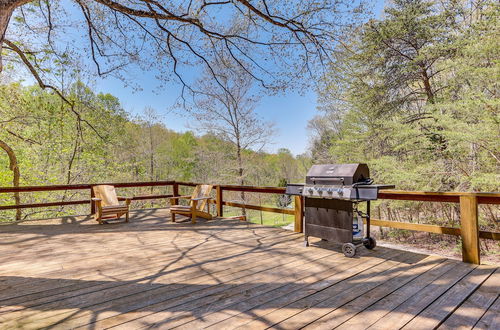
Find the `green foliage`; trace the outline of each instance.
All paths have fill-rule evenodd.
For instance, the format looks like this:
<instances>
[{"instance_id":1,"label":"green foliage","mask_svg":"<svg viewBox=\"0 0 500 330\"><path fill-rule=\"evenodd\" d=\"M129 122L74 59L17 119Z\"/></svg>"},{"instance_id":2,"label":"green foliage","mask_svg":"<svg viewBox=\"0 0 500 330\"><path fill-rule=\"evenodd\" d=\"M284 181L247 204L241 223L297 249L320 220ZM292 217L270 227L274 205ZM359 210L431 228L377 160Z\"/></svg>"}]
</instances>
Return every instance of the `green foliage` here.
<instances>
[{"instance_id":1,"label":"green foliage","mask_svg":"<svg viewBox=\"0 0 500 330\"><path fill-rule=\"evenodd\" d=\"M500 113L497 93L499 75L498 4L490 2L473 10L454 1L446 2L399 0L387 9L383 19L358 26L346 37L345 50L337 55L337 61L323 81L325 87L319 91L322 115L310 123L318 134L313 146L313 155L316 160L342 162L368 162L375 178L381 182L395 182L399 189L454 190L494 191L500 189Z\"/></svg>"},{"instance_id":2,"label":"green foliage","mask_svg":"<svg viewBox=\"0 0 500 330\"><path fill-rule=\"evenodd\" d=\"M117 98L109 94L97 94L82 83L77 83L70 87L68 98L75 102L75 110L90 126L77 121L77 117L59 97L37 87L27 87L15 83L0 86L0 139L6 142L14 151L17 157L21 174L21 185L41 185L104 182L175 180L215 183L238 184L238 176L234 148L234 144L211 134L197 136L192 132L178 133L168 129L153 110L148 109L143 117L133 118L125 111ZM275 154L245 150L242 154L248 168L246 176L249 183L272 185L282 178L289 180L299 180L304 176L303 169L304 157L296 160L287 149ZM23 203L89 198L85 192L52 192L44 193L25 194L20 197ZM69 208L23 211L23 217L34 217L84 213L89 211L82 207L81 211ZM0 186L12 186L12 176L7 155L0 149ZM13 204L12 195L1 194L0 205ZM11 215L4 212L0 217L11 219ZM258 199L272 205L274 200ZM147 187L143 193L153 193ZM142 194L136 190L131 194Z\"/></svg>"},{"instance_id":3,"label":"green foliage","mask_svg":"<svg viewBox=\"0 0 500 330\"><path fill-rule=\"evenodd\" d=\"M499 21L500 6L495 1L484 1L472 8L455 1L397 0L389 7L382 18L356 27L345 36L344 50L337 53L335 63L322 82L324 87L319 90L321 115L311 121L309 126L316 131L312 153L315 162L367 162L375 182L395 184L397 189L406 190L443 191L500 191L500 106L498 97L500 64ZM457 204L404 202L381 200L373 204L378 217L390 220L427 223L445 226L459 226L459 209ZM455 238L418 234L417 240L408 232L401 230L390 230L385 237L423 244L442 244L447 247L456 246ZM500 209L493 206L482 206L479 221L481 229L497 231Z\"/></svg>"}]
</instances>

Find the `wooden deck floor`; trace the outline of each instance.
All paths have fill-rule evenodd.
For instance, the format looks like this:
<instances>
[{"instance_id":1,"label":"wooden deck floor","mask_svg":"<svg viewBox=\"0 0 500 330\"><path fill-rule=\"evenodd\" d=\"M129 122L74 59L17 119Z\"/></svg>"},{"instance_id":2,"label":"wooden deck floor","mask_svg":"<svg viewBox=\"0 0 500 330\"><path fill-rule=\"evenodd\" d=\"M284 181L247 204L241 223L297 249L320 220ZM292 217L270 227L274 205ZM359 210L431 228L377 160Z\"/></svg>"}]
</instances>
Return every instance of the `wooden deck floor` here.
<instances>
[{"instance_id":1,"label":"wooden deck floor","mask_svg":"<svg viewBox=\"0 0 500 330\"><path fill-rule=\"evenodd\" d=\"M500 329L500 271L495 267L470 265L442 258L379 247L372 251L362 249L359 257L352 259L345 258L336 247L317 240L308 248L302 247L302 235L280 229L259 226L231 220L217 220L195 224L168 222L168 210L142 210L132 215L132 222L98 226L92 220L72 219L0 226L0 327L5 329L22 328L104 328L137 329L151 327L197 329L201 328L224 329L261 329L269 327L277 329L335 329L392 329L471 328Z\"/></svg>"}]
</instances>

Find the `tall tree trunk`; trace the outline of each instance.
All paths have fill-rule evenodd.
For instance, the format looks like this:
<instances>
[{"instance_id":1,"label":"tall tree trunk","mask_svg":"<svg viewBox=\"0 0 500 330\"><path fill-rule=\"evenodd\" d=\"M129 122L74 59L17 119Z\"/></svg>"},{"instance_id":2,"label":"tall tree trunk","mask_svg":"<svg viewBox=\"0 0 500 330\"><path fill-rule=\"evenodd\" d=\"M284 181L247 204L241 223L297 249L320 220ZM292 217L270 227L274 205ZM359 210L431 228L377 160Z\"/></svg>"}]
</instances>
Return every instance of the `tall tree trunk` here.
<instances>
[{"instance_id":1,"label":"tall tree trunk","mask_svg":"<svg viewBox=\"0 0 500 330\"><path fill-rule=\"evenodd\" d=\"M5 34L11 18L13 11L18 7L24 4L33 1L31 0L0 0L0 71L1 73L3 68L2 59L2 51Z\"/></svg>"},{"instance_id":2,"label":"tall tree trunk","mask_svg":"<svg viewBox=\"0 0 500 330\"><path fill-rule=\"evenodd\" d=\"M238 167L239 183L240 185L244 185L245 183L243 175L244 175L243 162L242 160L241 149L239 142L237 144L237 155ZM245 193L242 191L240 194L243 203L245 203ZM246 216L246 210L244 207L242 210L243 215Z\"/></svg>"},{"instance_id":3,"label":"tall tree trunk","mask_svg":"<svg viewBox=\"0 0 500 330\"><path fill-rule=\"evenodd\" d=\"M10 18L14 9L13 6L6 6L6 5L3 1L1 2L0 3L0 73L3 69L2 52L3 46L3 42L5 37L5 33L10 20Z\"/></svg>"},{"instance_id":4,"label":"tall tree trunk","mask_svg":"<svg viewBox=\"0 0 500 330\"><path fill-rule=\"evenodd\" d=\"M422 81L424 85L424 89L427 96L427 101L432 104L436 103L435 102L434 98L435 98L434 92L431 85L429 76L425 67L423 67L421 73Z\"/></svg>"},{"instance_id":5,"label":"tall tree trunk","mask_svg":"<svg viewBox=\"0 0 500 330\"><path fill-rule=\"evenodd\" d=\"M13 186L15 187L19 187L20 175L19 167L18 166L17 159L13 150L8 144L1 140L0 141L0 148L2 148L7 154L9 158L10 165L9 166L10 169L13 173ZM14 193L15 203L16 205L20 205L20 196L19 192L15 192L17 193ZM21 209L17 209L16 212L16 220L21 220Z\"/></svg>"},{"instance_id":6,"label":"tall tree trunk","mask_svg":"<svg viewBox=\"0 0 500 330\"><path fill-rule=\"evenodd\" d=\"M149 128L149 132L150 152L150 181L153 182L154 180L154 153L153 134L152 127L150 124ZM150 188L150 194L153 195L154 189L153 185ZM151 209L152 208L154 207L154 202L155 201L151 200L150 205Z\"/></svg>"}]
</instances>

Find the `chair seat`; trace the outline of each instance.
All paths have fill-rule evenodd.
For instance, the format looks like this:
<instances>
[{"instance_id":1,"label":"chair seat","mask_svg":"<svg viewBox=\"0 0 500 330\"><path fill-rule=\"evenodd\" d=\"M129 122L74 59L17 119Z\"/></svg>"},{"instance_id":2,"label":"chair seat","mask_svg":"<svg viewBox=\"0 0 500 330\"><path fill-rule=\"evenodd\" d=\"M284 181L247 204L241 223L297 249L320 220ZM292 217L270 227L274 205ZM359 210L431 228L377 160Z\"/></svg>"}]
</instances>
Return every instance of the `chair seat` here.
<instances>
[{"instance_id":1,"label":"chair seat","mask_svg":"<svg viewBox=\"0 0 500 330\"><path fill-rule=\"evenodd\" d=\"M103 206L102 208L102 212L104 213L113 212L124 211L124 212L128 211L128 206L126 205L113 205L111 206Z\"/></svg>"},{"instance_id":2,"label":"chair seat","mask_svg":"<svg viewBox=\"0 0 500 330\"><path fill-rule=\"evenodd\" d=\"M189 212L191 211L191 207L190 206L178 205L173 205L170 207L170 211L176 211Z\"/></svg>"}]
</instances>

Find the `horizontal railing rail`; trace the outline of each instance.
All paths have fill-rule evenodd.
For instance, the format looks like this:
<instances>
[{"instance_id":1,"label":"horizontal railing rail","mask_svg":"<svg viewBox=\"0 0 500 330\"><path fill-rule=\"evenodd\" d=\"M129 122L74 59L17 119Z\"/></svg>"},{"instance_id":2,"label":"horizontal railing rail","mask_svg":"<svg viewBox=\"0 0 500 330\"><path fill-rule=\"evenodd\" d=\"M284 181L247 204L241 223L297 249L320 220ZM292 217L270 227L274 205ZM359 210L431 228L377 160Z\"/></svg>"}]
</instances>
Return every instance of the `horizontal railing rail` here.
<instances>
[{"instance_id":1,"label":"horizontal railing rail","mask_svg":"<svg viewBox=\"0 0 500 330\"><path fill-rule=\"evenodd\" d=\"M444 202L460 203L460 197L474 195L477 199L479 204L500 204L500 193L492 192L436 192L414 191L386 190L380 190L378 197L380 199L402 200L415 201Z\"/></svg>"},{"instance_id":2,"label":"horizontal railing rail","mask_svg":"<svg viewBox=\"0 0 500 330\"><path fill-rule=\"evenodd\" d=\"M480 255L479 238L486 239L500 240L500 232L483 231L479 230L478 217L478 204L489 204L500 205L500 193L466 192L435 192L415 191L381 190L378 199L432 202L460 203L460 228L440 226L436 225L378 219L371 219L371 224L376 226L457 236L461 236L462 244L463 261L480 264ZM179 196L179 187L193 187L200 183L190 182L168 181L156 181L152 182L129 182L61 185L12 187L0 187L0 193L21 193L72 190L89 190L89 200L54 201L39 203L0 206L0 210L6 210L87 204L91 206L90 213L96 212L90 198L93 197L92 187L99 184L108 184L120 188L172 186L172 194L157 194L133 196L131 200L140 200L163 199ZM295 196L293 209L278 208L223 200L224 192L244 192L274 194L285 194L285 187L250 186L240 185L214 185L216 198L209 202L215 204L218 217L223 217L223 206L235 207L266 212L294 215L294 231L303 232L303 217L304 213L303 198L299 196Z\"/></svg>"},{"instance_id":3,"label":"horizontal railing rail","mask_svg":"<svg viewBox=\"0 0 500 330\"><path fill-rule=\"evenodd\" d=\"M0 193L28 192L52 191L65 190L75 190L90 189L94 186L99 185L112 185L116 187L124 188L131 187L140 187L161 186L165 186L172 185L176 183L175 181L155 181L151 182L119 182L105 183L83 184L54 185L36 186L9 187L0 187Z\"/></svg>"}]
</instances>

